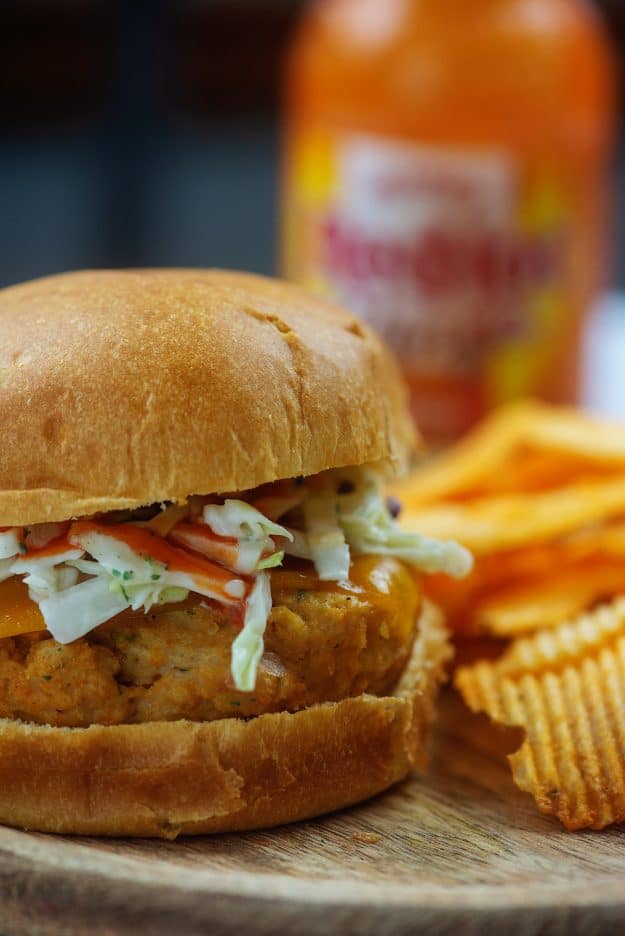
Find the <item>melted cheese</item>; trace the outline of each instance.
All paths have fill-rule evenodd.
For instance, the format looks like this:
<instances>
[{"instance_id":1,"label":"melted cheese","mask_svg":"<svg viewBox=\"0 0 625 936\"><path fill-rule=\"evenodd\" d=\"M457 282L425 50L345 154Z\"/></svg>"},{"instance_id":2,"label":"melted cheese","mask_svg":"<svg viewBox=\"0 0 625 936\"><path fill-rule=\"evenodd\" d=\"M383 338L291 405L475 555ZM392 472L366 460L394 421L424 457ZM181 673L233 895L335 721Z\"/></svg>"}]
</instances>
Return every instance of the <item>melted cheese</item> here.
<instances>
[{"instance_id":1,"label":"melted cheese","mask_svg":"<svg viewBox=\"0 0 625 936\"><path fill-rule=\"evenodd\" d=\"M0 638L8 637L45 630L46 626L42 615L37 604L29 598L27 587L17 578L11 578L0 584Z\"/></svg>"}]
</instances>

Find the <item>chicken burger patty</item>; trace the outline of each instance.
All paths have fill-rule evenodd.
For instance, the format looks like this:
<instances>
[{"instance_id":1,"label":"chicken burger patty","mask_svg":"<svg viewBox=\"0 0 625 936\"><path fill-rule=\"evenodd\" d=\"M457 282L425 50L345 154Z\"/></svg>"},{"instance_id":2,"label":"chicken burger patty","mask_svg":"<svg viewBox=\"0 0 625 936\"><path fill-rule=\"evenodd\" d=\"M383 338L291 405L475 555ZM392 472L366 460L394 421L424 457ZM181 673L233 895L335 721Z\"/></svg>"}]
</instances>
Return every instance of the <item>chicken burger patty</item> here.
<instances>
[{"instance_id":1,"label":"chicken burger patty","mask_svg":"<svg viewBox=\"0 0 625 936\"><path fill-rule=\"evenodd\" d=\"M280 569L272 573L273 606L265 634L265 651L259 667L255 690L251 693L236 691L231 674L230 660L232 643L241 625L228 609L193 598L177 606L162 605L147 614L125 612L75 642L63 646L45 632L0 640L0 715L55 726L81 726L183 719L203 721L281 711L294 711L316 703L369 693L381 696L393 690L410 654L421 603L420 583L413 570L396 559L372 557L354 558L348 583L321 582L305 568Z\"/></svg>"}]
</instances>

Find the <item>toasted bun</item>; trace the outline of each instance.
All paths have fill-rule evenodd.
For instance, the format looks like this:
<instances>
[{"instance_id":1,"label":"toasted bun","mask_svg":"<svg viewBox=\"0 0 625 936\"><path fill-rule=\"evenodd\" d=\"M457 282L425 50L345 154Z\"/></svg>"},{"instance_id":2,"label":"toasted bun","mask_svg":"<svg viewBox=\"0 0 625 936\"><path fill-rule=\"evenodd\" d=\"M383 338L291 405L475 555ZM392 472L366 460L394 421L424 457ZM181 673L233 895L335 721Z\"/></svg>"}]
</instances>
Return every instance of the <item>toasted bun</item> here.
<instances>
[{"instance_id":1,"label":"toasted bun","mask_svg":"<svg viewBox=\"0 0 625 936\"><path fill-rule=\"evenodd\" d=\"M402 468L414 444L403 386L391 356L370 329L340 309L285 283L246 274L193 270L79 272L37 280L0 291L0 527L61 519L168 500L183 501L188 495L243 490L278 479L311 474L334 467L389 461Z\"/></svg>"},{"instance_id":2,"label":"toasted bun","mask_svg":"<svg viewBox=\"0 0 625 936\"><path fill-rule=\"evenodd\" d=\"M439 611L426 604L410 662L393 697L362 696L316 706L291 714L269 714L247 721L235 718L207 723L159 722L136 725L57 728L0 720L0 823L53 833L176 838L178 834L200 834L267 827L307 818L365 800L405 777L414 766L423 766L436 695L450 651Z\"/></svg>"}]
</instances>

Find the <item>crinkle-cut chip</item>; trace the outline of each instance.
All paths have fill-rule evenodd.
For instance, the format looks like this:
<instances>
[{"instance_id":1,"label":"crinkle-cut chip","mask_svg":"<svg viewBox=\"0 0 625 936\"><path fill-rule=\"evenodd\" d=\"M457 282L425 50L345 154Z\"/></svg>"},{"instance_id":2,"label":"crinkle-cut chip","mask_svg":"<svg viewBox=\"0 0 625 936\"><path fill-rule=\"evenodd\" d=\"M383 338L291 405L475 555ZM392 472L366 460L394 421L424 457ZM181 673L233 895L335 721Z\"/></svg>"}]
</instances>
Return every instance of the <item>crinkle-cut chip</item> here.
<instances>
[{"instance_id":1,"label":"crinkle-cut chip","mask_svg":"<svg viewBox=\"0 0 625 936\"><path fill-rule=\"evenodd\" d=\"M402 525L407 529L417 530L425 535L443 539L456 539L478 556L500 551L516 549L529 545L539 545L571 533L587 525L622 516L625 512L625 475L619 477L572 485L548 492L517 494L475 500L468 503L452 503L428 506L418 509L409 508L402 514Z\"/></svg>"},{"instance_id":2,"label":"crinkle-cut chip","mask_svg":"<svg viewBox=\"0 0 625 936\"><path fill-rule=\"evenodd\" d=\"M444 453L426 463L397 489L398 495L409 507L444 500L480 496L489 493L539 490L581 480L587 475L620 470L625 466L625 426L608 423L575 409L554 407L528 400L513 403L499 409L464 439Z\"/></svg>"},{"instance_id":3,"label":"crinkle-cut chip","mask_svg":"<svg viewBox=\"0 0 625 936\"><path fill-rule=\"evenodd\" d=\"M569 624L516 641L496 662L483 661L460 669L455 673L454 684L471 710L487 713L495 722L524 728L525 740L519 750L509 757L515 782L519 788L533 795L541 812L555 816L569 829L601 829L613 823L625 820L625 599L621 599Z\"/></svg>"},{"instance_id":4,"label":"crinkle-cut chip","mask_svg":"<svg viewBox=\"0 0 625 936\"><path fill-rule=\"evenodd\" d=\"M613 598L618 595L625 595L625 563L615 562L602 562L580 563L560 568L554 560L554 570L548 576L537 581L524 580L500 589L488 592L485 597L478 599L470 610L468 624L471 632L501 637L511 637L529 633L541 629L554 627L589 609L600 600Z\"/></svg>"}]
</instances>

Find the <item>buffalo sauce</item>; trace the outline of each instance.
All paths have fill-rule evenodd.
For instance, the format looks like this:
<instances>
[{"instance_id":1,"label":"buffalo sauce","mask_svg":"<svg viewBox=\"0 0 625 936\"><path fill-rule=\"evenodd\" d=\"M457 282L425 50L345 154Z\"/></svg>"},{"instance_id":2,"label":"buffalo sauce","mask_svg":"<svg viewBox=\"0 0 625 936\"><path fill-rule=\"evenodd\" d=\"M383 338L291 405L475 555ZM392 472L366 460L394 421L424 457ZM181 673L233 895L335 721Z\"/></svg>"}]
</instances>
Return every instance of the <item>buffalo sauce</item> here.
<instances>
[{"instance_id":1,"label":"buffalo sauce","mask_svg":"<svg viewBox=\"0 0 625 936\"><path fill-rule=\"evenodd\" d=\"M289 566L273 570L271 574L271 586L275 604L279 604L281 593L288 592L304 592L337 593L356 597L363 601L384 608L393 613L403 609L412 602L418 603L421 593L420 576L409 567L400 561L391 557L362 556L352 559L349 580L341 582L321 581L310 563L298 560L289 562Z\"/></svg>"},{"instance_id":2,"label":"buffalo sauce","mask_svg":"<svg viewBox=\"0 0 625 936\"><path fill-rule=\"evenodd\" d=\"M208 582L211 587L219 591L227 603L232 603L233 598L227 591L228 584L236 579L245 581L245 577L231 572L197 553L181 549L149 531L131 524L121 524L113 525L97 524L90 521L77 521L70 530L70 541L81 545L81 535L95 533L110 537L125 544L137 555L148 561L155 560L170 570L187 574L199 580Z\"/></svg>"}]
</instances>

